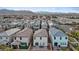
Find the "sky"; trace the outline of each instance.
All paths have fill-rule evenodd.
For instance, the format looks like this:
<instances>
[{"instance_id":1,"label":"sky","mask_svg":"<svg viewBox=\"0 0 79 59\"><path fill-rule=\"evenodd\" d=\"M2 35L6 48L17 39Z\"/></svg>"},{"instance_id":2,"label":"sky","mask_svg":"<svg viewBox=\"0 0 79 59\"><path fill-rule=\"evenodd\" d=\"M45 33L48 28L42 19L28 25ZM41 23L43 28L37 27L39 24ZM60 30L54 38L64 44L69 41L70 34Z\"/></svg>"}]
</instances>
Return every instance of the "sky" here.
<instances>
[{"instance_id":1,"label":"sky","mask_svg":"<svg viewBox=\"0 0 79 59\"><path fill-rule=\"evenodd\" d=\"M4 9L15 10L29 10L35 12L41 12L39 11L48 12L55 12L68 13L79 13L79 7L0 7L0 9Z\"/></svg>"}]
</instances>

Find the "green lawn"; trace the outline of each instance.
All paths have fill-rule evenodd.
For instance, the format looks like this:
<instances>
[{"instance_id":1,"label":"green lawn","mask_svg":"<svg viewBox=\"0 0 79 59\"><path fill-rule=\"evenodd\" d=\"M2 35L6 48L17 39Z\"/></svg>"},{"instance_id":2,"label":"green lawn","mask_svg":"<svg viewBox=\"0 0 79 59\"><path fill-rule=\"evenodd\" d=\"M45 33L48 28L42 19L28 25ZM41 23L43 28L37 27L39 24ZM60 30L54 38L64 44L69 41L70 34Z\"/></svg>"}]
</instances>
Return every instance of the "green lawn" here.
<instances>
[{"instance_id":1,"label":"green lawn","mask_svg":"<svg viewBox=\"0 0 79 59\"><path fill-rule=\"evenodd\" d=\"M73 44L72 44L75 49L79 51L79 45Z\"/></svg>"},{"instance_id":2,"label":"green lawn","mask_svg":"<svg viewBox=\"0 0 79 59\"><path fill-rule=\"evenodd\" d=\"M70 43L71 42L75 42L74 38L70 37L69 38Z\"/></svg>"},{"instance_id":3,"label":"green lawn","mask_svg":"<svg viewBox=\"0 0 79 59\"><path fill-rule=\"evenodd\" d=\"M5 51L12 51L13 49L6 45L0 45L0 50Z\"/></svg>"}]
</instances>

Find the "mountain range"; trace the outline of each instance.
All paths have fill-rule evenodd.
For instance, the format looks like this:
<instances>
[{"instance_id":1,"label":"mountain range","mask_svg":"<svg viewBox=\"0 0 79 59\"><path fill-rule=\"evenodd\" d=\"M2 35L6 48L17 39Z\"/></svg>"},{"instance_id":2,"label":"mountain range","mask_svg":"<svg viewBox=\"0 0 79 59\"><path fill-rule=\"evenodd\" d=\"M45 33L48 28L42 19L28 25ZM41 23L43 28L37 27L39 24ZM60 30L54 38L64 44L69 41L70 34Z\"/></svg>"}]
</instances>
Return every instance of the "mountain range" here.
<instances>
[{"instance_id":1,"label":"mountain range","mask_svg":"<svg viewBox=\"0 0 79 59\"><path fill-rule=\"evenodd\" d=\"M4 9L0 9L0 15L77 15L78 17L79 13L64 13L52 12L41 11L39 12L33 12L29 10L12 10Z\"/></svg>"}]
</instances>

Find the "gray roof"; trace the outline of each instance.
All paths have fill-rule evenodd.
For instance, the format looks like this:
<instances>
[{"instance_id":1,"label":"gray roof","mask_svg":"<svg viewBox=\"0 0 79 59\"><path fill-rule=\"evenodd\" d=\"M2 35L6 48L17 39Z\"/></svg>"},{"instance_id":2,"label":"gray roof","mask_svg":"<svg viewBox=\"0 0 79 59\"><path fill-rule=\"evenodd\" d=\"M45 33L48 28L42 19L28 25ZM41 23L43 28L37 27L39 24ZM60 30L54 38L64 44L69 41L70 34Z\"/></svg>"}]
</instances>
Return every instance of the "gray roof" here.
<instances>
[{"instance_id":1,"label":"gray roof","mask_svg":"<svg viewBox=\"0 0 79 59\"><path fill-rule=\"evenodd\" d=\"M12 35L17 32L21 30L17 28L13 28L13 29L8 30L0 33L0 36L8 36Z\"/></svg>"},{"instance_id":2,"label":"gray roof","mask_svg":"<svg viewBox=\"0 0 79 59\"><path fill-rule=\"evenodd\" d=\"M49 30L52 34L54 36L67 36L64 32L55 28L50 28Z\"/></svg>"},{"instance_id":3,"label":"gray roof","mask_svg":"<svg viewBox=\"0 0 79 59\"><path fill-rule=\"evenodd\" d=\"M6 32L2 32L1 31L0 36L8 36Z\"/></svg>"}]
</instances>

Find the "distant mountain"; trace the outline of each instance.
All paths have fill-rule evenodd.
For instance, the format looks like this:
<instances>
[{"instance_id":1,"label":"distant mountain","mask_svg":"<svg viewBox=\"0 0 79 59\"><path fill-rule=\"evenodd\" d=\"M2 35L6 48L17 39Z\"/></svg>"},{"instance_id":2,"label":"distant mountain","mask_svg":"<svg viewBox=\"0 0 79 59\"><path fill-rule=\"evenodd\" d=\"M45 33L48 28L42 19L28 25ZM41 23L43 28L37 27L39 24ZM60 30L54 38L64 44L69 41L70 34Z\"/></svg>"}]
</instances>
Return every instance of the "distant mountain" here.
<instances>
[{"instance_id":1,"label":"distant mountain","mask_svg":"<svg viewBox=\"0 0 79 59\"><path fill-rule=\"evenodd\" d=\"M37 13L42 14L49 14L53 13L53 12L41 11Z\"/></svg>"},{"instance_id":2,"label":"distant mountain","mask_svg":"<svg viewBox=\"0 0 79 59\"><path fill-rule=\"evenodd\" d=\"M27 10L12 10L4 9L0 9L0 15L50 15L63 16L79 16L79 13L65 13L53 12L42 11L38 12L34 12Z\"/></svg>"},{"instance_id":3,"label":"distant mountain","mask_svg":"<svg viewBox=\"0 0 79 59\"><path fill-rule=\"evenodd\" d=\"M60 16L78 16L79 18L79 13L67 13L55 12L49 12L41 11L36 13L39 15L49 15Z\"/></svg>"},{"instance_id":4,"label":"distant mountain","mask_svg":"<svg viewBox=\"0 0 79 59\"><path fill-rule=\"evenodd\" d=\"M26 10L17 10L19 11L5 9L1 9L0 11L0 15L31 15L36 14L34 12Z\"/></svg>"}]
</instances>

